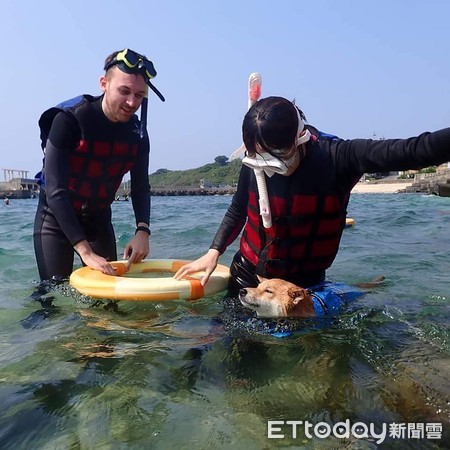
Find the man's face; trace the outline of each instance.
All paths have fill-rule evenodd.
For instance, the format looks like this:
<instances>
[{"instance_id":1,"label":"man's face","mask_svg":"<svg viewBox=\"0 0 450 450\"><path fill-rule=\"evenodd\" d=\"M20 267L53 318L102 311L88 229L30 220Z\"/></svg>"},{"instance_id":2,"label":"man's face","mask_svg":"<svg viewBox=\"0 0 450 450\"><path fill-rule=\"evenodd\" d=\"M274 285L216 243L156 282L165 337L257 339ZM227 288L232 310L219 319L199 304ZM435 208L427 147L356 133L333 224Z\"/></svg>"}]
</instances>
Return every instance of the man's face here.
<instances>
[{"instance_id":1,"label":"man's face","mask_svg":"<svg viewBox=\"0 0 450 450\"><path fill-rule=\"evenodd\" d=\"M104 98L102 104L103 111L109 120L116 122L128 122L140 106L147 92L147 85L142 75L136 74L129 74L122 72L118 67L114 67L105 75L100 78L100 85L101 89L104 93Z\"/></svg>"}]
</instances>

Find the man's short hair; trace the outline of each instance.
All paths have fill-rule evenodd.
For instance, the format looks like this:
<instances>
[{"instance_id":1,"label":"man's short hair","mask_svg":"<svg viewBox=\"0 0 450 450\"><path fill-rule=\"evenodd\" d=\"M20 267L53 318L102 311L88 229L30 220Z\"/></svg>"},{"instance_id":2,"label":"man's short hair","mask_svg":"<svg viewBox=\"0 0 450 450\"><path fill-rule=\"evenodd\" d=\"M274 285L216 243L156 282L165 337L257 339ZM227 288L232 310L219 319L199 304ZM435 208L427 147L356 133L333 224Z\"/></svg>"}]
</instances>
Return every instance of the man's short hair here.
<instances>
[{"instance_id":1,"label":"man's short hair","mask_svg":"<svg viewBox=\"0 0 450 450\"><path fill-rule=\"evenodd\" d=\"M119 49L118 51L116 51L107 56L104 63L104 68L102 69L106 71L107 69L120 51Z\"/></svg>"}]
</instances>

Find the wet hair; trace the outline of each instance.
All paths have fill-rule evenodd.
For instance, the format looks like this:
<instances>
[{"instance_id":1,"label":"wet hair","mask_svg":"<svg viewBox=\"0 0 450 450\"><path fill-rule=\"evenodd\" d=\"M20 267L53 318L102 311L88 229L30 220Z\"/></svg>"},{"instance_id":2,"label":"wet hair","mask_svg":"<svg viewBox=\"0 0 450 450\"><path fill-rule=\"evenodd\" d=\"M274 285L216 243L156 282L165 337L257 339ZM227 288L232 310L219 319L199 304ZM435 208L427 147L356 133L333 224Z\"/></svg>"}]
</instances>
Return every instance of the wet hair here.
<instances>
[{"instance_id":1,"label":"wet hair","mask_svg":"<svg viewBox=\"0 0 450 450\"><path fill-rule=\"evenodd\" d=\"M294 103L282 97L278 97L272 96L259 100L249 109L244 118L242 128L243 141L246 148L248 156L253 156L257 153L264 151L270 153L275 149L289 149L294 145L297 135L299 121L296 110L297 108L303 121L307 121L304 113L294 105Z\"/></svg>"}]
</instances>

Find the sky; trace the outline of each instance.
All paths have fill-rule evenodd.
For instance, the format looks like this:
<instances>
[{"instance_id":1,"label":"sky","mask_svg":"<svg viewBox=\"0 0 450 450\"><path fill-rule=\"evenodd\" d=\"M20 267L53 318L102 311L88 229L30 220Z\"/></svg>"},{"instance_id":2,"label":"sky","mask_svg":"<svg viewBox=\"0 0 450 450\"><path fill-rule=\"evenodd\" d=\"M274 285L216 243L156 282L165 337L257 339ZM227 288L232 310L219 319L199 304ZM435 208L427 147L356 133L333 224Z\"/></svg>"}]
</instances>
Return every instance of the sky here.
<instances>
[{"instance_id":1,"label":"sky","mask_svg":"<svg viewBox=\"0 0 450 450\"><path fill-rule=\"evenodd\" d=\"M449 0L379 0L375 1L361 0L279 0L275 1L235 0L161 0L157 1L91 0L64 1L58 0L2 0L0 7L2 52L0 127L2 143L0 150L0 169L26 170L31 178L40 170L42 159L37 122L41 113L49 107L83 93L100 95L99 81L105 57L116 49L131 48L152 59L158 74L153 82L167 99L163 104L154 94L149 97L148 127L151 143L150 174L159 169L180 170L195 168L214 161L217 156L229 155L242 144L241 127L247 108L247 83L250 72L260 72L262 76L262 96L278 95L294 100L305 113L309 123L323 131L344 138L404 138L450 126L450 28L448 24L450 5ZM1 170L0 181L6 181Z\"/></svg>"}]
</instances>

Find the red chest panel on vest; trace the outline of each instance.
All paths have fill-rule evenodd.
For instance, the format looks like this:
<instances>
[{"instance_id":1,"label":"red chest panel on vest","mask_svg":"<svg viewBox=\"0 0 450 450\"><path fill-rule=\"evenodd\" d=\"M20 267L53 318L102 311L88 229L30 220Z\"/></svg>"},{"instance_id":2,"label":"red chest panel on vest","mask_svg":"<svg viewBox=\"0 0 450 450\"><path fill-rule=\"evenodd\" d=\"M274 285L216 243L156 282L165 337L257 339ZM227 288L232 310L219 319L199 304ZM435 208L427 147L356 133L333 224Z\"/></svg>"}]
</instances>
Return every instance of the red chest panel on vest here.
<instances>
[{"instance_id":1,"label":"red chest panel on vest","mask_svg":"<svg viewBox=\"0 0 450 450\"><path fill-rule=\"evenodd\" d=\"M273 224L271 229L267 230L263 228L260 220L258 203L256 194L252 191L249 195L248 219L241 242L241 253L258 268L257 272L268 276L289 279L295 278L296 273L320 271L328 268L336 256L345 222L345 201L336 194L318 196L294 194L290 198L270 197Z\"/></svg>"}]
</instances>

